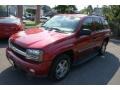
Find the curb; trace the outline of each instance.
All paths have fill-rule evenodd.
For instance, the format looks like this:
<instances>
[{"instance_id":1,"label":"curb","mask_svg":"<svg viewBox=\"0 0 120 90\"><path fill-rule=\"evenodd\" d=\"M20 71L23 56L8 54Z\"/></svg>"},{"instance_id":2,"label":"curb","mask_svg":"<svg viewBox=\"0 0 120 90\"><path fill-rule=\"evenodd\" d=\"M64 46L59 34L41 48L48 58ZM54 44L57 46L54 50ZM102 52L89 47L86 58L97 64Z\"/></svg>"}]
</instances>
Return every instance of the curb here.
<instances>
[{"instance_id":1,"label":"curb","mask_svg":"<svg viewBox=\"0 0 120 90\"><path fill-rule=\"evenodd\" d=\"M109 40L115 42L120 43L120 40L112 39Z\"/></svg>"}]
</instances>

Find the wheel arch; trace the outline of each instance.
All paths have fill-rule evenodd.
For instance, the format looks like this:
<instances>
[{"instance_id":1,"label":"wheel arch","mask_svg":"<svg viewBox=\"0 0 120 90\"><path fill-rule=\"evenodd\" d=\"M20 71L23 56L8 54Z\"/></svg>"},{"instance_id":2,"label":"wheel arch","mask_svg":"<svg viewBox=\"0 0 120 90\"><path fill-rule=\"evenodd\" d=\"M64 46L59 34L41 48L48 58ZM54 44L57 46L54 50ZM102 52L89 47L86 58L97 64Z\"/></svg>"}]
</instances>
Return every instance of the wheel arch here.
<instances>
[{"instance_id":1,"label":"wheel arch","mask_svg":"<svg viewBox=\"0 0 120 90\"><path fill-rule=\"evenodd\" d=\"M56 61L56 57L57 58L62 55L64 55L64 54L69 56L71 59L71 64L73 62L74 58L74 52L72 49L68 50L67 50L57 54L54 58L53 63L55 59Z\"/></svg>"},{"instance_id":2,"label":"wheel arch","mask_svg":"<svg viewBox=\"0 0 120 90\"><path fill-rule=\"evenodd\" d=\"M111 38L107 37L103 39L105 40L102 42L106 41L107 43L107 45L110 39Z\"/></svg>"},{"instance_id":3,"label":"wheel arch","mask_svg":"<svg viewBox=\"0 0 120 90\"><path fill-rule=\"evenodd\" d=\"M58 57L63 56L61 55L66 55L70 56L71 60L70 58L70 63L72 63L74 58L74 53L72 49L65 51L60 53L55 56L53 60L50 68L49 69L48 77L51 78L52 69L54 68L54 65Z\"/></svg>"}]
</instances>

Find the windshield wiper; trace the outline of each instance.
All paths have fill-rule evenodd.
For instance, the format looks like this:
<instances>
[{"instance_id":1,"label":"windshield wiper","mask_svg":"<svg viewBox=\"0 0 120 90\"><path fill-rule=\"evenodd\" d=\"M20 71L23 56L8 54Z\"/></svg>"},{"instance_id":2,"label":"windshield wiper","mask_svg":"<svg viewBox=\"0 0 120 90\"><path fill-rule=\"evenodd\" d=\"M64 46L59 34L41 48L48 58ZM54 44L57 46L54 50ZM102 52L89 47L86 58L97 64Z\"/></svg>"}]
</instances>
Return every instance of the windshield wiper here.
<instances>
[{"instance_id":1,"label":"windshield wiper","mask_svg":"<svg viewBox=\"0 0 120 90\"><path fill-rule=\"evenodd\" d=\"M49 29L53 30L62 31L60 29L53 27L49 28Z\"/></svg>"},{"instance_id":2,"label":"windshield wiper","mask_svg":"<svg viewBox=\"0 0 120 90\"><path fill-rule=\"evenodd\" d=\"M48 29L53 30L55 30L59 32L66 32L56 27L52 27Z\"/></svg>"},{"instance_id":3,"label":"windshield wiper","mask_svg":"<svg viewBox=\"0 0 120 90\"><path fill-rule=\"evenodd\" d=\"M47 30L51 29L50 28L46 26L40 26L46 29Z\"/></svg>"},{"instance_id":4,"label":"windshield wiper","mask_svg":"<svg viewBox=\"0 0 120 90\"><path fill-rule=\"evenodd\" d=\"M43 27L47 30L51 31L54 30L60 32L66 32L56 27L52 27L40 26Z\"/></svg>"}]
</instances>

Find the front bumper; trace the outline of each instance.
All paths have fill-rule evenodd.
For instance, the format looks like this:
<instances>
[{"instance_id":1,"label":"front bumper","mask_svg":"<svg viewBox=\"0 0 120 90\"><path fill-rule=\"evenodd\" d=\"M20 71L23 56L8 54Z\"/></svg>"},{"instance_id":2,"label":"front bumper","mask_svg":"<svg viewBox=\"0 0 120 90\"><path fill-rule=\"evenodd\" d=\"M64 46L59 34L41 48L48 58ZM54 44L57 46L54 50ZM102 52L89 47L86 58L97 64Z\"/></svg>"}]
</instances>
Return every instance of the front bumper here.
<instances>
[{"instance_id":1,"label":"front bumper","mask_svg":"<svg viewBox=\"0 0 120 90\"><path fill-rule=\"evenodd\" d=\"M47 76L48 75L51 64L51 62L45 61L47 62L38 63L28 62L24 60L23 60L17 56L8 48L6 50L6 55L8 59L8 60L12 60L12 63L13 61L15 65L28 73L33 75L36 76Z\"/></svg>"}]
</instances>

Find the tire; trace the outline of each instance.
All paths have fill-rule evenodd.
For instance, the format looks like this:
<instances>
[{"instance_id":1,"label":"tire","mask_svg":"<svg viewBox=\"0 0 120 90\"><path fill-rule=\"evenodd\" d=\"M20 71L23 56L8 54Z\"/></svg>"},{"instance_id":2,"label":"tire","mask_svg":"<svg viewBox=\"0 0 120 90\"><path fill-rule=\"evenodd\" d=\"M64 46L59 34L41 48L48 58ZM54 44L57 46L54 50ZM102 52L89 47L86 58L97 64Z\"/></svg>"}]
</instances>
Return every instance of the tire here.
<instances>
[{"instance_id":1,"label":"tire","mask_svg":"<svg viewBox=\"0 0 120 90\"><path fill-rule=\"evenodd\" d=\"M101 46L99 51L99 55L104 55L106 51L106 47L108 43L107 41L103 41L102 46Z\"/></svg>"},{"instance_id":2,"label":"tire","mask_svg":"<svg viewBox=\"0 0 120 90\"><path fill-rule=\"evenodd\" d=\"M67 55L63 54L63 55L58 56L55 60L53 64L48 77L50 77L48 78L54 81L59 81L66 77L70 70L71 66L71 61L70 63L71 58Z\"/></svg>"}]
</instances>

